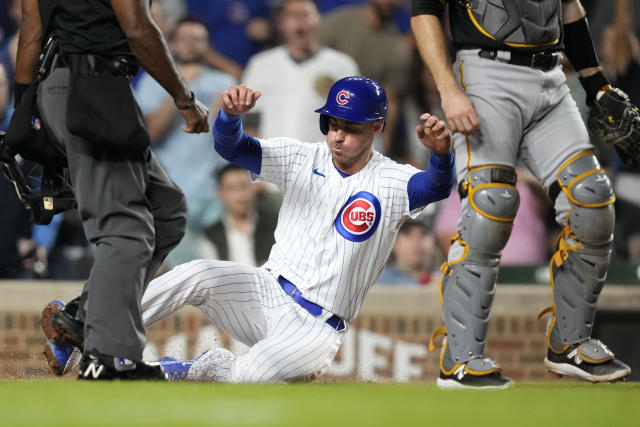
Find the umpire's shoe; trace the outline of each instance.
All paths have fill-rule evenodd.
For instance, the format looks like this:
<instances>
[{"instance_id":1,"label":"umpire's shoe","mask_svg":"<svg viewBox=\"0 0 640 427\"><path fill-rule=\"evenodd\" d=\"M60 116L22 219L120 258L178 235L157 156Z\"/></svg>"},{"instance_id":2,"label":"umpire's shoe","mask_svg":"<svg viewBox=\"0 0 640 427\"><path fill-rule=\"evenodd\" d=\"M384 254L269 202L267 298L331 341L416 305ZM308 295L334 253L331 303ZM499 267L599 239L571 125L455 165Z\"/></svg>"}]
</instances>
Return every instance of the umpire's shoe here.
<instances>
[{"instance_id":1,"label":"umpire's shoe","mask_svg":"<svg viewBox=\"0 0 640 427\"><path fill-rule=\"evenodd\" d=\"M65 303L60 300L52 300L43 310L41 320L41 325L47 339L42 352L46 360L51 371L56 375L62 376L78 365L81 357L81 351L68 342L55 330L51 324L51 316L55 313L61 312L65 307Z\"/></svg>"},{"instance_id":2,"label":"umpire's shoe","mask_svg":"<svg viewBox=\"0 0 640 427\"><path fill-rule=\"evenodd\" d=\"M626 379L631 375L631 368L621 361L616 359L614 354L605 344L598 340L594 339L589 339L581 343L570 345L562 352L557 352L549 348L544 363L548 370L561 376L565 375L576 377L583 380L595 383L600 382L613 382Z\"/></svg>"},{"instance_id":3,"label":"umpire's shoe","mask_svg":"<svg viewBox=\"0 0 640 427\"><path fill-rule=\"evenodd\" d=\"M55 334L74 346L83 349L84 339L84 323L78 319L77 315L79 307L80 298L79 297L69 302L62 310L51 310L49 325L53 328ZM52 339L47 333L44 325L49 305L43 311L41 321L43 324L43 329L48 338Z\"/></svg>"},{"instance_id":4,"label":"umpire's shoe","mask_svg":"<svg viewBox=\"0 0 640 427\"><path fill-rule=\"evenodd\" d=\"M84 355L80 364L80 368L78 376L78 380L159 380L164 381L169 379L167 375L160 364L156 362L135 362L128 359L103 355L96 353L90 353Z\"/></svg>"},{"instance_id":5,"label":"umpire's shoe","mask_svg":"<svg viewBox=\"0 0 640 427\"><path fill-rule=\"evenodd\" d=\"M447 339L445 338L443 342L443 347L440 358L440 375L437 381L438 387L442 389L506 389L513 385L513 380L502 375L502 369L492 360L488 358L474 358L464 363L455 363L451 358L447 346Z\"/></svg>"}]
</instances>

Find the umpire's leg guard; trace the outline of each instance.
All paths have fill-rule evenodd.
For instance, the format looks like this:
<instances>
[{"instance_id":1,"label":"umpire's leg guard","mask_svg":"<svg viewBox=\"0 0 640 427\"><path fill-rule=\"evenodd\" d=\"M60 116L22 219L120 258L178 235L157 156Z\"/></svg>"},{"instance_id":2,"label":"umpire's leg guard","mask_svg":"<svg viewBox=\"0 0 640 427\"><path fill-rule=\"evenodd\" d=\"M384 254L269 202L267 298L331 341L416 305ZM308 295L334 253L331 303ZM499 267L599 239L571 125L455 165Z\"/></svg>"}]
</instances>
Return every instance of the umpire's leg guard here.
<instances>
[{"instance_id":1,"label":"umpire's leg guard","mask_svg":"<svg viewBox=\"0 0 640 427\"><path fill-rule=\"evenodd\" d=\"M545 363L550 370L561 374L574 375L592 381L611 380L611 374L622 375L629 367L616 366L622 362L610 363L616 356L599 340L591 339L597 301L605 281L612 248L615 217L613 205L615 198L610 181L592 151L585 151L573 157L563 164L557 175L557 181L550 189L551 196L556 198L556 209L563 228L555 243L555 251L550 262L550 273L555 305L546 309L540 314L552 313L547 332L548 356Z\"/></svg>"},{"instance_id":2,"label":"umpire's leg guard","mask_svg":"<svg viewBox=\"0 0 640 427\"><path fill-rule=\"evenodd\" d=\"M519 204L519 195L515 187L516 175L514 168L498 166L474 168L460 187L460 195L463 200L459 225L459 232L455 237L446 262L442 267L444 275L441 283L440 294L447 337L443 345L440 367L443 375L452 375L462 367L468 375L488 375L501 370L493 361L483 358L483 353L501 253L508 240Z\"/></svg>"}]
</instances>

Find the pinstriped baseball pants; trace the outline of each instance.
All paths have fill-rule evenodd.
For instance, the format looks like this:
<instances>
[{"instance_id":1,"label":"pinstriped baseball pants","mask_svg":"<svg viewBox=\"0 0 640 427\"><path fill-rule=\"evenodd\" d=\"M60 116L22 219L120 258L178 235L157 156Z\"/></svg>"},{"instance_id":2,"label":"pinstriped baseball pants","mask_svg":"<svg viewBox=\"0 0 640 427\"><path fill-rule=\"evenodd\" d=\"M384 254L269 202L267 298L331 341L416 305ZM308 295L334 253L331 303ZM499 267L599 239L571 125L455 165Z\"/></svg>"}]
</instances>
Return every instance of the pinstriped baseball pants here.
<instances>
[{"instance_id":1,"label":"pinstriped baseball pants","mask_svg":"<svg viewBox=\"0 0 640 427\"><path fill-rule=\"evenodd\" d=\"M309 379L322 372L329 366L339 348L345 331L337 331L324 321L333 314L325 312L317 318L301 307L284 292L277 281L277 274L264 269L219 260L196 260L179 266L149 283L142 300L143 325L147 328L164 319L185 305L197 307L219 328L235 339L251 347L247 354L236 357L226 349L213 348L196 359L189 372L189 379L194 380L239 383L262 383L285 382Z\"/></svg>"}]
</instances>

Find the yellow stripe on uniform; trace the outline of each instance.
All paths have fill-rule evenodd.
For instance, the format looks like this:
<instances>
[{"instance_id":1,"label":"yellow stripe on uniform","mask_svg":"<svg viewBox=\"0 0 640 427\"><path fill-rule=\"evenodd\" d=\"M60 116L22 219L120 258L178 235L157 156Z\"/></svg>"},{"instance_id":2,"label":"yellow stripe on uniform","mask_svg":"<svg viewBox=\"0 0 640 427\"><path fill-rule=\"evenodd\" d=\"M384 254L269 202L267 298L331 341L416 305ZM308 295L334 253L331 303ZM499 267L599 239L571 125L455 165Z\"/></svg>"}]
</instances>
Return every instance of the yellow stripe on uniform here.
<instances>
[{"instance_id":1,"label":"yellow stripe on uniform","mask_svg":"<svg viewBox=\"0 0 640 427\"><path fill-rule=\"evenodd\" d=\"M467 160L466 164L467 168L467 175L469 174L470 170L471 157L471 153L469 137L465 135L465 140L467 152ZM466 85L464 81L464 73L463 66L465 61L461 60L459 68L460 74L460 83L462 88L466 93Z\"/></svg>"}]
</instances>

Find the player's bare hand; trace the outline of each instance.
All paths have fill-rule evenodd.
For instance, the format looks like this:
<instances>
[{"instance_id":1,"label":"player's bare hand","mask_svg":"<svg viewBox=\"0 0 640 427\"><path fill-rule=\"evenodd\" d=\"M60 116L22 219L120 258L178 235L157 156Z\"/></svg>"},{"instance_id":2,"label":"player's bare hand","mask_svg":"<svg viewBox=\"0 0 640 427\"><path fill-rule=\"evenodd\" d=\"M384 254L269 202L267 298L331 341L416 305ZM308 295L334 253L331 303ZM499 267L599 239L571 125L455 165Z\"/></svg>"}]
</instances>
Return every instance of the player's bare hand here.
<instances>
[{"instance_id":1,"label":"player's bare hand","mask_svg":"<svg viewBox=\"0 0 640 427\"><path fill-rule=\"evenodd\" d=\"M480 122L474 106L470 98L458 89L456 89L442 94L442 109L449 124L452 132L459 132L465 135L469 135L478 133L480 129Z\"/></svg>"},{"instance_id":2,"label":"player's bare hand","mask_svg":"<svg viewBox=\"0 0 640 427\"><path fill-rule=\"evenodd\" d=\"M194 102L193 106L187 109L180 109L178 110L185 120L185 124L180 127L185 133L200 133L209 131L209 127L208 120L209 112L208 108L196 99Z\"/></svg>"},{"instance_id":3,"label":"player's bare hand","mask_svg":"<svg viewBox=\"0 0 640 427\"><path fill-rule=\"evenodd\" d=\"M451 151L451 133L443 120L439 120L437 117L427 113L420 115L420 119L425 122L416 128L417 135L423 145L435 152L439 154L445 154Z\"/></svg>"},{"instance_id":4,"label":"player's bare hand","mask_svg":"<svg viewBox=\"0 0 640 427\"><path fill-rule=\"evenodd\" d=\"M222 94L222 102L225 113L233 115L238 115L243 114L252 109L261 95L261 91L256 91L244 85L232 86Z\"/></svg>"}]
</instances>

